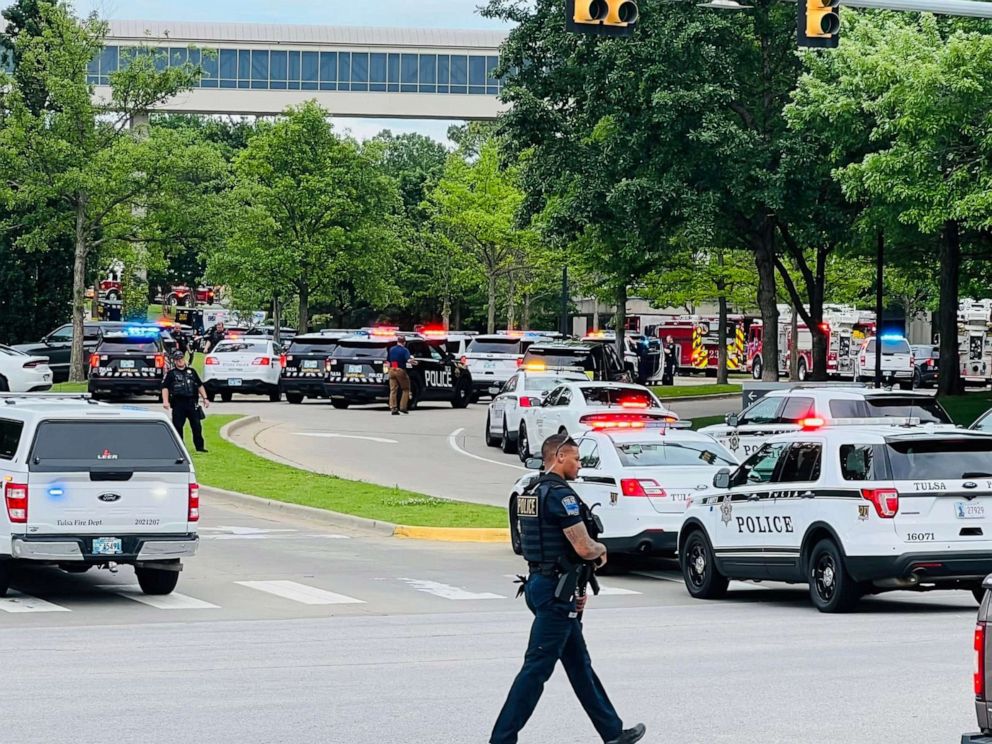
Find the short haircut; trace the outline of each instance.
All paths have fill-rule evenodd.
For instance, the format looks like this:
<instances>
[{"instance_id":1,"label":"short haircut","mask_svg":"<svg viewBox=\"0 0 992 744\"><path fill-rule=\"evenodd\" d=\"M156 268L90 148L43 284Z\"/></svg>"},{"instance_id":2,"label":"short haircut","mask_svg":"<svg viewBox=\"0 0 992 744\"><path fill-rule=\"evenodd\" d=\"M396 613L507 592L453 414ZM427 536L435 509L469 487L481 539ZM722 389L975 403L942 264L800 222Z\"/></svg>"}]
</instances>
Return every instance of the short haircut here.
<instances>
[{"instance_id":1,"label":"short haircut","mask_svg":"<svg viewBox=\"0 0 992 744\"><path fill-rule=\"evenodd\" d=\"M405 336L399 335L401 336L397 336L397 340L398 344L402 345L406 345L407 340Z\"/></svg>"},{"instance_id":2,"label":"short haircut","mask_svg":"<svg viewBox=\"0 0 992 744\"><path fill-rule=\"evenodd\" d=\"M548 437L544 442L542 446L542 458L546 463L555 458L562 449L568 447L578 447L578 444L566 433L558 433Z\"/></svg>"}]
</instances>

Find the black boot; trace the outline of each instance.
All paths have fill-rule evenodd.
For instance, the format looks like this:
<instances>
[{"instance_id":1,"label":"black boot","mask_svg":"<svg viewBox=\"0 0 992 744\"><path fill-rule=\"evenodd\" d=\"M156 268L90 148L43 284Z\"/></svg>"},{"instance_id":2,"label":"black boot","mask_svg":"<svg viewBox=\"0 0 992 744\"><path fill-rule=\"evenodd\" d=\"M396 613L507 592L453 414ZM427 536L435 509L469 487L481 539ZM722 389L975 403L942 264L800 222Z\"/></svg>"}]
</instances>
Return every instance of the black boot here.
<instances>
[{"instance_id":1,"label":"black boot","mask_svg":"<svg viewBox=\"0 0 992 744\"><path fill-rule=\"evenodd\" d=\"M644 736L646 732L646 728L643 723L639 723L632 728L623 730L618 738L608 741L606 744L633 744L641 740Z\"/></svg>"}]
</instances>

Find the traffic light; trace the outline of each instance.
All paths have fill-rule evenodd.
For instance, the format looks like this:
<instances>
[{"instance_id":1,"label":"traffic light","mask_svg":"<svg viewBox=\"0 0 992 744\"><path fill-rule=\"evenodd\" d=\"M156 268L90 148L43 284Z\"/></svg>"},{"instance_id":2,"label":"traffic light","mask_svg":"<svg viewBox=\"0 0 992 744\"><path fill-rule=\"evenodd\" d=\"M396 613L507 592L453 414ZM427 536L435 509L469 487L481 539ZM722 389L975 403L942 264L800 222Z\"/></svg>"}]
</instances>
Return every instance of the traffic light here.
<instances>
[{"instance_id":1,"label":"traffic light","mask_svg":"<svg viewBox=\"0 0 992 744\"><path fill-rule=\"evenodd\" d=\"M596 35L625 36L632 34L639 17L638 5L633 0L566 0L566 25L569 31Z\"/></svg>"},{"instance_id":2,"label":"traffic light","mask_svg":"<svg viewBox=\"0 0 992 744\"><path fill-rule=\"evenodd\" d=\"M840 31L840 0L798 0L798 43L800 47L813 48L835 48L839 47Z\"/></svg>"}]
</instances>

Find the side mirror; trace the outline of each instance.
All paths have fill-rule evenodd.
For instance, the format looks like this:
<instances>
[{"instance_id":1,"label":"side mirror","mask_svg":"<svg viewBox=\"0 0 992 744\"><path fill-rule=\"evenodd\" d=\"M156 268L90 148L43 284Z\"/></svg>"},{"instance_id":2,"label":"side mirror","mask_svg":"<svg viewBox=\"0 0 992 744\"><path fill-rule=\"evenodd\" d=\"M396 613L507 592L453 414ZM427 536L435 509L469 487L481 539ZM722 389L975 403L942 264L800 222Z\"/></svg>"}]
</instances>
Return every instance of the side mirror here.
<instances>
[{"instance_id":1,"label":"side mirror","mask_svg":"<svg viewBox=\"0 0 992 744\"><path fill-rule=\"evenodd\" d=\"M497 386L492 386L488 388L488 393L493 396L497 395L501 392L501 388Z\"/></svg>"},{"instance_id":2,"label":"side mirror","mask_svg":"<svg viewBox=\"0 0 992 744\"><path fill-rule=\"evenodd\" d=\"M713 486L718 489L730 489L730 470L725 468L720 470L714 475L713 482Z\"/></svg>"},{"instance_id":3,"label":"side mirror","mask_svg":"<svg viewBox=\"0 0 992 744\"><path fill-rule=\"evenodd\" d=\"M733 428L737 428L739 424L739 414L733 413L727 413L725 419L726 425Z\"/></svg>"},{"instance_id":4,"label":"side mirror","mask_svg":"<svg viewBox=\"0 0 992 744\"><path fill-rule=\"evenodd\" d=\"M539 471L543 469L543 459L536 457L526 458L525 467L530 470L535 470Z\"/></svg>"}]
</instances>

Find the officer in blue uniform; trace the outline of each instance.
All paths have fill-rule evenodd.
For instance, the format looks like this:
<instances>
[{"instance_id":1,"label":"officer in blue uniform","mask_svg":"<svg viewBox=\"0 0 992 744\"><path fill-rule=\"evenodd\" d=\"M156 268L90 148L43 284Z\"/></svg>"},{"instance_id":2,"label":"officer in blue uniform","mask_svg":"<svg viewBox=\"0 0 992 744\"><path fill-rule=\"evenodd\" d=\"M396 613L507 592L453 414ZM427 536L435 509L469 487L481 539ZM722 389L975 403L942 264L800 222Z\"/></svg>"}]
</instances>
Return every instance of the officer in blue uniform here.
<instances>
[{"instance_id":1,"label":"officer in blue uniform","mask_svg":"<svg viewBox=\"0 0 992 744\"><path fill-rule=\"evenodd\" d=\"M643 723L626 730L593 669L582 633L581 615L585 605L585 596L558 596L563 566L581 561L595 561L600 567L606 563L606 547L591 538L581 516L581 499L567 483L577 476L580 465L577 443L565 434L555 434L543 442L544 473L533 487L517 498L517 509L523 553L531 569L524 588L527 605L535 617L523 666L514 681L491 735L490 744L516 744L519 733L530 717L558 661L562 663L574 691L603 741L609 744L633 744L645 735Z\"/></svg>"}]
</instances>

